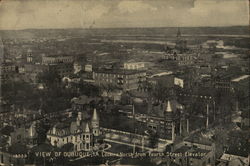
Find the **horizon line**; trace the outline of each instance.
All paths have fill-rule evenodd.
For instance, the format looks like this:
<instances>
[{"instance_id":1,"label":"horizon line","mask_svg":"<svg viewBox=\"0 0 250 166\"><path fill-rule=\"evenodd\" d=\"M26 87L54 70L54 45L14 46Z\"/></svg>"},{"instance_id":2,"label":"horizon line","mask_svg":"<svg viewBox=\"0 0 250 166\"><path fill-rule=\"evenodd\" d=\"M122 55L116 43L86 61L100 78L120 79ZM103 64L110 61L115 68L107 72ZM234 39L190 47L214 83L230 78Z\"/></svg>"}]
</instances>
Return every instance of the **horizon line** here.
<instances>
[{"instance_id":1,"label":"horizon line","mask_svg":"<svg viewBox=\"0 0 250 166\"><path fill-rule=\"evenodd\" d=\"M151 27L102 27L88 28L74 27L76 28L71 27L73 28L32 28L16 29L0 29L0 31L17 31L34 30L57 30L78 29L87 30L104 29L124 29L141 28L149 29L152 28L215 28L232 27L245 27L250 25L225 25L223 26L167 26Z\"/></svg>"}]
</instances>

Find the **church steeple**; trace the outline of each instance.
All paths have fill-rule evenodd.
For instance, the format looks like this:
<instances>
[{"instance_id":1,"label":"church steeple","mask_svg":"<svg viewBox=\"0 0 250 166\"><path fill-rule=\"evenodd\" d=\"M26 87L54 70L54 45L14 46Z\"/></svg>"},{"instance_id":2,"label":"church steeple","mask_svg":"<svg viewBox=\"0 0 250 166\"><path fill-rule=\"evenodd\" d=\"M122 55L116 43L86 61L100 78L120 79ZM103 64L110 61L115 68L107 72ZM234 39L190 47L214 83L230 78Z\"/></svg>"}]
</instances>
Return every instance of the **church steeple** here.
<instances>
[{"instance_id":1,"label":"church steeple","mask_svg":"<svg viewBox=\"0 0 250 166\"><path fill-rule=\"evenodd\" d=\"M169 100L167 103L166 112L172 112L172 110L171 105Z\"/></svg>"},{"instance_id":2,"label":"church steeple","mask_svg":"<svg viewBox=\"0 0 250 166\"><path fill-rule=\"evenodd\" d=\"M92 121L98 121L99 119L99 117L98 117L96 109L94 109L92 119Z\"/></svg>"},{"instance_id":3,"label":"church steeple","mask_svg":"<svg viewBox=\"0 0 250 166\"><path fill-rule=\"evenodd\" d=\"M27 61L28 63L32 63L33 61L32 50L30 49L28 49L27 54Z\"/></svg>"},{"instance_id":4,"label":"church steeple","mask_svg":"<svg viewBox=\"0 0 250 166\"><path fill-rule=\"evenodd\" d=\"M178 28L177 33L176 45L175 48L181 52L184 52L187 48L187 42L184 38L183 40L181 33L180 28Z\"/></svg>"},{"instance_id":5,"label":"church steeple","mask_svg":"<svg viewBox=\"0 0 250 166\"><path fill-rule=\"evenodd\" d=\"M168 101L167 104L164 114L165 114L165 121L164 130L165 138L169 139L173 141L174 141L175 137L175 125L173 117L173 112L170 101Z\"/></svg>"},{"instance_id":6,"label":"church steeple","mask_svg":"<svg viewBox=\"0 0 250 166\"><path fill-rule=\"evenodd\" d=\"M97 111L95 108L93 111L93 114L91 122L93 132L94 136L99 136L100 131L99 128L99 118L97 112Z\"/></svg>"},{"instance_id":7,"label":"church steeple","mask_svg":"<svg viewBox=\"0 0 250 166\"><path fill-rule=\"evenodd\" d=\"M90 129L88 124L87 122L85 128L84 132L89 133L90 131Z\"/></svg>"}]
</instances>

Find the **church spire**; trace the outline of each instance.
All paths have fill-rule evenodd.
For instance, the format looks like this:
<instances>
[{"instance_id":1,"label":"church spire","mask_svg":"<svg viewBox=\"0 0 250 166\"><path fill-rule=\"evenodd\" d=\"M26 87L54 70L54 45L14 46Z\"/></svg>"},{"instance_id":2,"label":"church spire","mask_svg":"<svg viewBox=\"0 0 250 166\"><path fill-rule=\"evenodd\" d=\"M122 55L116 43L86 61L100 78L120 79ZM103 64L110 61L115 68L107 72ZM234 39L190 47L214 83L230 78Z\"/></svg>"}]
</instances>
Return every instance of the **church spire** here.
<instances>
[{"instance_id":1,"label":"church spire","mask_svg":"<svg viewBox=\"0 0 250 166\"><path fill-rule=\"evenodd\" d=\"M87 122L85 128L84 132L89 133L90 131L90 129L88 124Z\"/></svg>"},{"instance_id":2,"label":"church spire","mask_svg":"<svg viewBox=\"0 0 250 166\"><path fill-rule=\"evenodd\" d=\"M92 119L94 121L98 121L98 117L96 109L94 109Z\"/></svg>"},{"instance_id":3,"label":"church spire","mask_svg":"<svg viewBox=\"0 0 250 166\"><path fill-rule=\"evenodd\" d=\"M172 110L171 105L169 100L167 103L166 112L172 112Z\"/></svg>"}]
</instances>

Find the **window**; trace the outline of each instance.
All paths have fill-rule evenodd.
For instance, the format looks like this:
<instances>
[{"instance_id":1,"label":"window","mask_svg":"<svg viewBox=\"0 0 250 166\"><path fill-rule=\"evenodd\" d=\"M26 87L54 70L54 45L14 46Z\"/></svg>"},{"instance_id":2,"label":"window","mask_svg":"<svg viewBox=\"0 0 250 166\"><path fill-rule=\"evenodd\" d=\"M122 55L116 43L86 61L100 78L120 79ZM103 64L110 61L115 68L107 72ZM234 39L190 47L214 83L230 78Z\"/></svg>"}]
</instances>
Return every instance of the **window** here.
<instances>
[{"instance_id":1,"label":"window","mask_svg":"<svg viewBox=\"0 0 250 166\"><path fill-rule=\"evenodd\" d=\"M21 139L21 135L17 135L17 139L20 140Z\"/></svg>"}]
</instances>

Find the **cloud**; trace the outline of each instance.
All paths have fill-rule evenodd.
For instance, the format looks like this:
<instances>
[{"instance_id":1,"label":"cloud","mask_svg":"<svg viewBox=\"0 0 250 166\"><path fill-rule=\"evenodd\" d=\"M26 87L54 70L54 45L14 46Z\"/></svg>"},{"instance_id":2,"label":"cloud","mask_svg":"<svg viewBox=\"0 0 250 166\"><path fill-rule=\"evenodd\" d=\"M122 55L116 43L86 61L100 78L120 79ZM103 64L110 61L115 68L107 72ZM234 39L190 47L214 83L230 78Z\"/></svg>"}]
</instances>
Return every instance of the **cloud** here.
<instances>
[{"instance_id":1,"label":"cloud","mask_svg":"<svg viewBox=\"0 0 250 166\"><path fill-rule=\"evenodd\" d=\"M92 8L86 11L86 16L87 18L91 18L93 20L101 18L104 14L108 13L108 12L110 8L106 6L99 4L96 6L95 6Z\"/></svg>"},{"instance_id":2,"label":"cloud","mask_svg":"<svg viewBox=\"0 0 250 166\"><path fill-rule=\"evenodd\" d=\"M137 12L146 11L146 10L149 11L156 11L157 9L157 8L150 5L142 1L133 1L129 0L131 1L122 1L118 4L118 8L121 13L129 13L129 14Z\"/></svg>"},{"instance_id":3,"label":"cloud","mask_svg":"<svg viewBox=\"0 0 250 166\"><path fill-rule=\"evenodd\" d=\"M194 6L195 7L190 9L188 15L193 18L193 22L189 20L190 22L195 24L195 22L214 26L218 25L219 26L228 25L226 26L235 25L247 25L249 19L248 4L247 0L197 0L194 5Z\"/></svg>"},{"instance_id":4,"label":"cloud","mask_svg":"<svg viewBox=\"0 0 250 166\"><path fill-rule=\"evenodd\" d=\"M243 25L249 25L249 0L70 0L2 0L0 4L0 29L15 29L38 28L73 28L88 27L95 21L95 27L152 27L175 26L220 26Z\"/></svg>"}]
</instances>

